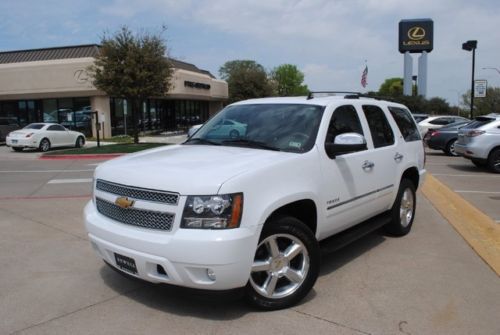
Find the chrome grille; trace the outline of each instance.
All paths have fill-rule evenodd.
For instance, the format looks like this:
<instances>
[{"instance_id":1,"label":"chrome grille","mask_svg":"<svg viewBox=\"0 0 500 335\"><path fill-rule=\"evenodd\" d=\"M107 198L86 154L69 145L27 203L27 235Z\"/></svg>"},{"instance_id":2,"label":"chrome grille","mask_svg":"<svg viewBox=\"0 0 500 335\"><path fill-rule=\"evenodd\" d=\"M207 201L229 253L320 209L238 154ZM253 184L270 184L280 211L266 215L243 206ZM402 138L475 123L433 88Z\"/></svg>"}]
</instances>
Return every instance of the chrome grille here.
<instances>
[{"instance_id":1,"label":"chrome grille","mask_svg":"<svg viewBox=\"0 0 500 335\"><path fill-rule=\"evenodd\" d=\"M130 225L151 229L167 231L171 230L175 215L171 213L154 211L134 208L127 208L125 209L118 206L111 202L98 198L96 199L97 210L103 215L119 222Z\"/></svg>"},{"instance_id":2,"label":"chrome grille","mask_svg":"<svg viewBox=\"0 0 500 335\"><path fill-rule=\"evenodd\" d=\"M141 188L118 184L101 180L96 180L96 189L121 196L132 197L130 198L149 201L169 204L173 205L177 205L179 197L179 195L175 193Z\"/></svg>"}]
</instances>

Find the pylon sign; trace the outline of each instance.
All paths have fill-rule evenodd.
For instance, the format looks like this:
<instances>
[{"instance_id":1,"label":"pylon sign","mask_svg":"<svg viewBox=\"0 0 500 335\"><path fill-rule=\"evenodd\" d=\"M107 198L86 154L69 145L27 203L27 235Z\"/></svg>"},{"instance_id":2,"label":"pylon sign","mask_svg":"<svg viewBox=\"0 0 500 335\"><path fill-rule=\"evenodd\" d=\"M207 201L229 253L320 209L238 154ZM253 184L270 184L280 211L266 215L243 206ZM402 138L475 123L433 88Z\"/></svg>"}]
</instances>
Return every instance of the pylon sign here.
<instances>
[{"instance_id":1,"label":"pylon sign","mask_svg":"<svg viewBox=\"0 0 500 335\"><path fill-rule=\"evenodd\" d=\"M399 23L399 52L403 53L407 52L414 53L421 53L422 51L431 52L433 49L433 21L430 19L411 19L409 20L401 20Z\"/></svg>"},{"instance_id":2,"label":"pylon sign","mask_svg":"<svg viewBox=\"0 0 500 335\"><path fill-rule=\"evenodd\" d=\"M418 60L417 90L419 95L426 96L427 94L427 54L433 50L433 21L430 19L407 19L399 21L399 52L404 54L404 72L403 93L406 95L412 95L413 62L412 53L422 53Z\"/></svg>"}]
</instances>

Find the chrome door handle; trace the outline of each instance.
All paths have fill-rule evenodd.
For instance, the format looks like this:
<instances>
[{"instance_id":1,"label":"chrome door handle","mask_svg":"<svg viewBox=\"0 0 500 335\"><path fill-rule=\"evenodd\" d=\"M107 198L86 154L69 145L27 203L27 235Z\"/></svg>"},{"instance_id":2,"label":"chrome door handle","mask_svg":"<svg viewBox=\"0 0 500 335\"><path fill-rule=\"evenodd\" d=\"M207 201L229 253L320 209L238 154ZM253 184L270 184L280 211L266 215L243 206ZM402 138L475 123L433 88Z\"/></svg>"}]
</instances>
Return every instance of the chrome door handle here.
<instances>
[{"instance_id":1,"label":"chrome door handle","mask_svg":"<svg viewBox=\"0 0 500 335\"><path fill-rule=\"evenodd\" d=\"M399 163L403 158L404 156L402 154L398 153L396 153L394 157L394 160Z\"/></svg>"},{"instance_id":2,"label":"chrome door handle","mask_svg":"<svg viewBox=\"0 0 500 335\"><path fill-rule=\"evenodd\" d=\"M363 165L362 166L363 170L370 170L376 165L373 162L369 161L364 161Z\"/></svg>"}]
</instances>

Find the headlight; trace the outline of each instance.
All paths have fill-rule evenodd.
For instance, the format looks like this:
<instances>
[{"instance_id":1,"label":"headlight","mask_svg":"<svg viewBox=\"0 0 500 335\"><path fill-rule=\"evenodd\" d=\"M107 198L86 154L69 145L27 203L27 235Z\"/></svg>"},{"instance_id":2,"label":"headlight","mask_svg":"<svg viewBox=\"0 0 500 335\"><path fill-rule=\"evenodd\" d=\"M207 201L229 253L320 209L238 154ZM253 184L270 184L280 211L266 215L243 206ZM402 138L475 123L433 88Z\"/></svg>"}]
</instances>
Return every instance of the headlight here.
<instances>
[{"instance_id":1,"label":"headlight","mask_svg":"<svg viewBox=\"0 0 500 335\"><path fill-rule=\"evenodd\" d=\"M183 213L181 228L208 229L227 229L239 227L241 219L243 206L243 193L218 195L206 196L188 196Z\"/></svg>"}]
</instances>

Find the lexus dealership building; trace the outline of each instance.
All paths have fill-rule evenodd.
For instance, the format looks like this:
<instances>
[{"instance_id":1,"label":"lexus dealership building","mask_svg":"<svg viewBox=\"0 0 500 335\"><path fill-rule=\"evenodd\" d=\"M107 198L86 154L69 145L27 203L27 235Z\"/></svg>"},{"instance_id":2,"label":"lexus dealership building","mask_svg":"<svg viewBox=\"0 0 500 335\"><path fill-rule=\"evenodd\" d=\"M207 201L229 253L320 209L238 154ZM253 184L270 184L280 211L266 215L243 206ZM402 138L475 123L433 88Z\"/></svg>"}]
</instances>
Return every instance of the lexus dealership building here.
<instances>
[{"instance_id":1,"label":"lexus dealership building","mask_svg":"<svg viewBox=\"0 0 500 335\"><path fill-rule=\"evenodd\" d=\"M100 135L106 138L111 136L131 134L132 124L131 106L121 97L111 97L93 86L87 75L86 69L94 62L94 58L99 52L99 45L72 46L40 49L0 52L0 122L16 123L22 126L34 122L58 122L71 129L82 131L88 135L96 135L95 119L91 119L97 110L100 124ZM210 72L197 68L195 65L169 58L173 68L172 85L168 92L163 97L153 97L144 102L139 117L139 129L145 133L156 133L185 130L192 125L205 122L209 117L219 111L228 97L228 86L226 82L215 78Z\"/></svg>"}]
</instances>

